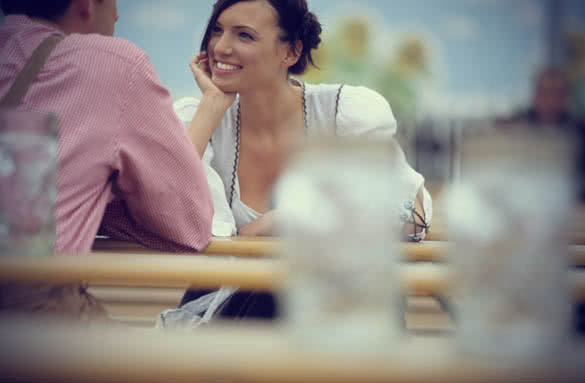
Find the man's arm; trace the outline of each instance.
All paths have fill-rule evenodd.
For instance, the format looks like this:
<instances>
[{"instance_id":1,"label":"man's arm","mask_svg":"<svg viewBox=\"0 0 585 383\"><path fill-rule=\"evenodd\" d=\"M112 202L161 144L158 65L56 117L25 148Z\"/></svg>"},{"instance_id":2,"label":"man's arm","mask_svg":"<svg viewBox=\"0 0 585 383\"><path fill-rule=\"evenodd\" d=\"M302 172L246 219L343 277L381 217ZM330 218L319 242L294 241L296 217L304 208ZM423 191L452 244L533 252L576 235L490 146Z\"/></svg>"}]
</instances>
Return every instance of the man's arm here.
<instances>
[{"instance_id":1,"label":"man's arm","mask_svg":"<svg viewBox=\"0 0 585 383\"><path fill-rule=\"evenodd\" d=\"M115 165L118 174L114 181L119 197L125 202L119 203L116 212L108 211L102 225L102 232L136 241L150 247L169 250L199 250L207 246L211 238L211 228L213 213L213 205L201 159L173 110L170 94L161 84L146 56L142 55L135 66L129 80L128 93L122 97L125 101L117 140L117 159Z\"/></svg>"}]
</instances>

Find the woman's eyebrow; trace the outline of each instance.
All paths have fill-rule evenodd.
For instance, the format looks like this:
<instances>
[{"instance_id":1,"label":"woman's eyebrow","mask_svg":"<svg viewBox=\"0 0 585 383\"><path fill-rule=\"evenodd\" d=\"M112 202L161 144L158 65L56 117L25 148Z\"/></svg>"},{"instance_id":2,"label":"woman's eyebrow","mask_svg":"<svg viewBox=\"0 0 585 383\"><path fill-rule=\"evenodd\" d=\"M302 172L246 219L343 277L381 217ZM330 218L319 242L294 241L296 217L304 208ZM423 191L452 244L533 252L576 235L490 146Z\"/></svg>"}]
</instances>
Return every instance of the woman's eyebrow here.
<instances>
[{"instance_id":1,"label":"woman's eyebrow","mask_svg":"<svg viewBox=\"0 0 585 383\"><path fill-rule=\"evenodd\" d=\"M253 27L244 25L237 25L232 28L237 29L246 29L251 31L255 33L258 33Z\"/></svg>"},{"instance_id":2,"label":"woman's eyebrow","mask_svg":"<svg viewBox=\"0 0 585 383\"><path fill-rule=\"evenodd\" d=\"M258 31L251 26L247 25L235 25L231 27L233 28L231 29L240 30L245 29L250 31L258 35L259 35ZM218 21L216 21L215 26L223 28L225 27Z\"/></svg>"}]
</instances>

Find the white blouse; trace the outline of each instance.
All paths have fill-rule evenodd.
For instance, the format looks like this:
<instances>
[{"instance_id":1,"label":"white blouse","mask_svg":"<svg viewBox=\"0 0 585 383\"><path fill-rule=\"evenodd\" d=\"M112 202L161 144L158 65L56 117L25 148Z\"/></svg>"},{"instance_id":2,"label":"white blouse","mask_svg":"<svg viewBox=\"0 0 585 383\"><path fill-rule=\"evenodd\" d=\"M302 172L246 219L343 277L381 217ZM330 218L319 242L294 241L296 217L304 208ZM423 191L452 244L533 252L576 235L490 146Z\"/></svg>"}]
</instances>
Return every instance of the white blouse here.
<instances>
[{"instance_id":1,"label":"white blouse","mask_svg":"<svg viewBox=\"0 0 585 383\"><path fill-rule=\"evenodd\" d=\"M333 136L375 136L383 139L392 137L396 132L397 124L389 104L381 95L368 88L345 85L327 84L306 84L295 79L291 79L303 88L303 95L307 138L326 135ZM213 236L228 236L236 234L239 229L263 215L241 202L238 176L235 171L236 153L236 130L238 97L234 103L227 111L221 123L212 136L204 155L204 164L213 198L215 211L212 230ZM401 185L405 193L397 204L396 212L404 222L409 217L418 191L424 184L424 178L409 166L402 152L403 163L397 180ZM175 111L187 128L194 115L199 102L199 100L190 97L177 100L174 105ZM423 203L427 224L432 219L432 202L427 190L423 189L424 198ZM419 240L424 236L424 232L412 238Z\"/></svg>"}]
</instances>

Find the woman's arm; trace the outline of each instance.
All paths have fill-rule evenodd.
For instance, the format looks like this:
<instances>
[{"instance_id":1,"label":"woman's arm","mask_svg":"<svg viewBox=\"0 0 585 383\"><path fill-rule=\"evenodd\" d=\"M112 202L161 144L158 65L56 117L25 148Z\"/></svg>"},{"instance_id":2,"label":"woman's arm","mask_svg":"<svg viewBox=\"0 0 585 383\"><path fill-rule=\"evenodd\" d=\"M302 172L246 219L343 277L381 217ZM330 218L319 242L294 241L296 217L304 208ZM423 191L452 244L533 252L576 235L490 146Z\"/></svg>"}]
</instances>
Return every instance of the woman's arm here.
<instances>
[{"instance_id":1,"label":"woman's arm","mask_svg":"<svg viewBox=\"0 0 585 383\"><path fill-rule=\"evenodd\" d=\"M339 107L337 117L337 135L342 136L366 136L389 140L395 151L395 180L398 190L402 190L402 194L397 196L397 204L405 209L404 214L408 215L402 232L405 239L417 241L421 240L432 217L432 203L429 198L425 198L424 179L409 165L403 152L399 145L393 137L397 129L397 123L390 106L385 98L375 91L364 87L344 86L339 99ZM417 195L413 203L411 202L414 195Z\"/></svg>"},{"instance_id":2,"label":"woman's arm","mask_svg":"<svg viewBox=\"0 0 585 383\"><path fill-rule=\"evenodd\" d=\"M261 217L251 222L244 226L239 230L238 235L245 236L269 236L273 235L273 230L275 222L276 212L275 210L270 210Z\"/></svg>"},{"instance_id":3,"label":"woman's arm","mask_svg":"<svg viewBox=\"0 0 585 383\"><path fill-rule=\"evenodd\" d=\"M215 130L220 124L226 111L231 104L225 106L224 97L226 96L215 94L204 94L198 106L194 116L189 125L188 134L192 141L198 153L202 158L210 138L213 134Z\"/></svg>"},{"instance_id":4,"label":"woman's arm","mask_svg":"<svg viewBox=\"0 0 585 383\"><path fill-rule=\"evenodd\" d=\"M212 81L207 53L201 53L189 64L196 82L202 93L202 98L194 117L189 126L188 133L200 156L202 157L210 138L215 130L220 124L227 109L231 106L235 99L236 93L226 93L219 89Z\"/></svg>"}]
</instances>

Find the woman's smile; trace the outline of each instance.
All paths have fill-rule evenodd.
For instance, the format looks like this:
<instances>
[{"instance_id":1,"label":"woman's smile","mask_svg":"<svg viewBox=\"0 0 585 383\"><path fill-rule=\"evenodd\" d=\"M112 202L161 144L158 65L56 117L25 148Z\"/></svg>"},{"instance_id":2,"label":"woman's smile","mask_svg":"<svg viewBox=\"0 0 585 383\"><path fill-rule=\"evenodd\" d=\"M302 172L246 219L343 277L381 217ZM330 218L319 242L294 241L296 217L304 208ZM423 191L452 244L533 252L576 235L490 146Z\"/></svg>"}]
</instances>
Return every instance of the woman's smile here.
<instances>
[{"instance_id":1,"label":"woman's smile","mask_svg":"<svg viewBox=\"0 0 585 383\"><path fill-rule=\"evenodd\" d=\"M215 75L222 76L233 74L238 72L242 70L243 68L242 66L229 63L220 61L215 61L213 67L213 72Z\"/></svg>"}]
</instances>

